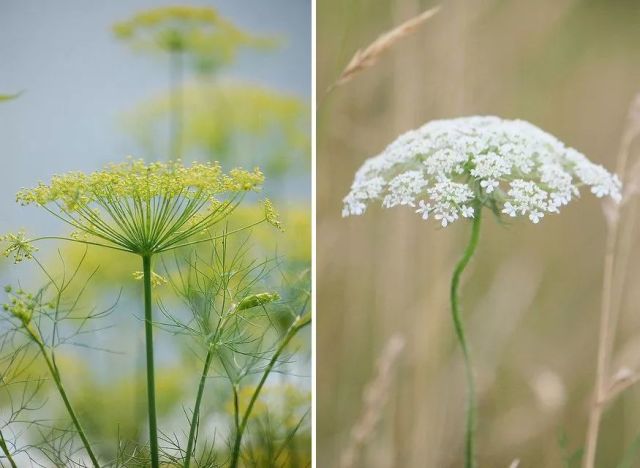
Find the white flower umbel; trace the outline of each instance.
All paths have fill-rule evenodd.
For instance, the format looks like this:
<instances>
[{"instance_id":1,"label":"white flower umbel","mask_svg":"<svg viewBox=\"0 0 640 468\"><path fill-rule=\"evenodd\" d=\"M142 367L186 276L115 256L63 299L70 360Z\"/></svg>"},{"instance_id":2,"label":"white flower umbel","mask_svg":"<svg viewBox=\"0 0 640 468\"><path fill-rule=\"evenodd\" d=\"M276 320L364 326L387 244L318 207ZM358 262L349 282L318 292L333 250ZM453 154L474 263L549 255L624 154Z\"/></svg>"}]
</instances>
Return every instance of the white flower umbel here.
<instances>
[{"instance_id":1,"label":"white flower umbel","mask_svg":"<svg viewBox=\"0 0 640 468\"><path fill-rule=\"evenodd\" d=\"M363 214L369 204L378 201L386 208L402 205L417 207L416 212L426 220L432 215L444 227L462 217L472 217L476 207L486 206L497 212L513 217L526 216L535 224L547 213L558 213L560 208L579 195L579 188L586 186L598 197L609 196L616 201L620 200L621 184L619 178L600 166L591 162L579 152L566 146L556 138L527 122L488 116L476 116L430 122L416 130L412 130L400 136L379 155L366 161L356 174L350 193L344 199L343 216Z\"/></svg>"},{"instance_id":2,"label":"white flower umbel","mask_svg":"<svg viewBox=\"0 0 640 468\"><path fill-rule=\"evenodd\" d=\"M560 208L579 195L579 189L586 185L598 198L608 196L619 202L621 197L621 183L618 177L590 161L576 150L567 147L553 136L524 121L502 119L495 117L469 117L450 120L434 121L400 136L379 155L366 161L356 174L350 193L344 199L343 216L363 214L371 202L380 202L386 208L404 205L411 207L425 220L432 217L445 227L461 218L472 218L471 236L463 255L454 269L450 290L451 310L455 332L463 354L467 387L467 401L464 468L476 468L475 451L476 404L473 370L457 293L461 276L472 257L478 244L483 207L487 207L497 215L522 216L537 224L547 213L558 213Z\"/></svg>"}]
</instances>

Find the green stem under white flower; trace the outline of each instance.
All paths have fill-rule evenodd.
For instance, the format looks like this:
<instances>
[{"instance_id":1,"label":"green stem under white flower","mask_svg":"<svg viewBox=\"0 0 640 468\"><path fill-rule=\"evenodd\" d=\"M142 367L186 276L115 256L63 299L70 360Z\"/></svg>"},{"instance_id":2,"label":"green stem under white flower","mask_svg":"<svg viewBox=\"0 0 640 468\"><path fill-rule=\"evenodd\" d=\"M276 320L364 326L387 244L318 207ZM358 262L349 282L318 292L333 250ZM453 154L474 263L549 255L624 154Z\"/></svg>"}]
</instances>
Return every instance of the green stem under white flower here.
<instances>
[{"instance_id":1,"label":"green stem under white flower","mask_svg":"<svg viewBox=\"0 0 640 468\"><path fill-rule=\"evenodd\" d=\"M477 404L476 401L474 378L469 349L465 334L464 323L460 313L458 297L458 290L461 275L468 264L476 249L478 243L480 230L482 206L477 205L475 209L472 227L471 236L463 255L457 264L452 277L450 295L452 316L456 333L463 355L467 385L467 397L465 443L465 468L476 468L475 453L475 437Z\"/></svg>"}]
</instances>

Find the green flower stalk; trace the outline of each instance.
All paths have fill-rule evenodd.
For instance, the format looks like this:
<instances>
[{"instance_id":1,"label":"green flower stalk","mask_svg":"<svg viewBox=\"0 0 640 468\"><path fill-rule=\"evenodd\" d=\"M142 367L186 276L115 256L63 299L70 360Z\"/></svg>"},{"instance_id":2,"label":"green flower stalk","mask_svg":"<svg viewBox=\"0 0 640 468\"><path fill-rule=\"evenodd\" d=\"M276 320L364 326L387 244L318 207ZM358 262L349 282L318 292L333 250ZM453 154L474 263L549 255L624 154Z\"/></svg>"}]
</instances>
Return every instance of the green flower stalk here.
<instances>
[{"instance_id":1,"label":"green flower stalk","mask_svg":"<svg viewBox=\"0 0 640 468\"><path fill-rule=\"evenodd\" d=\"M141 12L128 20L117 23L113 29L116 37L131 44L135 49L155 53L164 53L169 55L169 77L171 92L170 135L170 153L172 158L178 158L182 153L182 144L184 104L183 86L185 71L185 64L190 65L202 74L211 74L232 63L241 49L272 47L273 40L255 37L237 27L222 17L213 9L207 7L169 6Z\"/></svg>"},{"instance_id":2,"label":"green flower stalk","mask_svg":"<svg viewBox=\"0 0 640 468\"><path fill-rule=\"evenodd\" d=\"M0 448L3 452L4 456L7 460L12 468L17 468L17 464L14 460L10 450L2 433L2 431L0 431Z\"/></svg>"},{"instance_id":3,"label":"green flower stalk","mask_svg":"<svg viewBox=\"0 0 640 468\"><path fill-rule=\"evenodd\" d=\"M232 213L247 192L259 190L264 178L258 169L250 171L235 168L226 175L217 163L194 163L190 166L184 166L181 161L146 164L140 160L130 160L124 163L107 165L103 170L87 174L75 172L53 177L49 184L40 184L34 188L20 191L16 200L23 205L36 204L76 230L71 237L42 237L31 240L61 239L128 252L141 257L143 268L141 276L144 286L144 300L149 434L152 463L154 468L159 466L158 436L155 397L152 297L153 285L161 284L162 280L152 272L152 259L158 254L208 240L210 236L198 238ZM5 254L16 253L16 260L29 257L34 247L22 235L11 237ZM263 218L234 232L265 222L278 225L271 205L267 200Z\"/></svg>"},{"instance_id":4,"label":"green flower stalk","mask_svg":"<svg viewBox=\"0 0 640 468\"><path fill-rule=\"evenodd\" d=\"M94 467L98 468L100 465L68 397L54 356L53 351L49 350L45 344L39 332L32 322L32 318L36 310L40 307L40 296L27 293L22 290L13 292L11 287L7 286L4 291L11 296L10 302L3 305L3 310L19 321L20 327L31 342L37 345L39 352L43 358L55 385L63 401L66 410ZM9 456L4 439L0 443L4 452Z\"/></svg>"},{"instance_id":5,"label":"green flower stalk","mask_svg":"<svg viewBox=\"0 0 640 468\"><path fill-rule=\"evenodd\" d=\"M290 341L304 328L311 323L311 315L307 313L303 315L297 316L288 329L271 358L266 366L258 383L250 398L249 403L242 416L235 438L232 453L230 468L237 468L240 458L240 450L243 436L245 431L254 406L267 379L275 367Z\"/></svg>"},{"instance_id":6,"label":"green flower stalk","mask_svg":"<svg viewBox=\"0 0 640 468\"><path fill-rule=\"evenodd\" d=\"M223 316L215 330L209 336L208 349L199 384L195 402L193 414L190 425L190 429L185 458L184 464L184 468L189 468L195 447L196 437L196 433L199 423L200 407L209 370L214 356L218 347L218 343L227 331L226 326L230 319L238 312L257 307L264 306L269 303L274 302L280 299L279 293L260 293L246 297L237 304L232 305L229 311Z\"/></svg>"}]
</instances>

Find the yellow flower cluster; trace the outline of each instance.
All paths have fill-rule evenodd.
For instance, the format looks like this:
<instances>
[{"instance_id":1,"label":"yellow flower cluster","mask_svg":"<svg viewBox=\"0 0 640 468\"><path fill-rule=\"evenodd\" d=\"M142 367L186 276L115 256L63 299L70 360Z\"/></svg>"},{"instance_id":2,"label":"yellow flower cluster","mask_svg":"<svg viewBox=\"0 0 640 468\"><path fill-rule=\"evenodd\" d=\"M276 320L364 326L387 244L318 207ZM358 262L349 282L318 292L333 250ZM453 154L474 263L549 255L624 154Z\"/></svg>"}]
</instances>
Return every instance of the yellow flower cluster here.
<instances>
[{"instance_id":1,"label":"yellow flower cluster","mask_svg":"<svg viewBox=\"0 0 640 468\"><path fill-rule=\"evenodd\" d=\"M154 27L158 25L178 21L190 21L200 23L208 23L213 24L220 19L216 11L211 8L201 7L179 6L168 6L138 13L132 19L116 24L113 31L119 36L125 38L129 37L134 33L136 28Z\"/></svg>"},{"instance_id":2,"label":"yellow flower cluster","mask_svg":"<svg viewBox=\"0 0 640 468\"><path fill-rule=\"evenodd\" d=\"M246 192L259 190L264 180L263 174L257 168L252 171L234 169L225 174L218 163L195 163L185 167L181 161L146 163L131 159L126 162L106 166L103 170L87 174L76 172L55 176L49 184L41 183L35 188L21 190L17 195L17 201L23 205L38 204L73 227L72 240L89 244L106 241L111 247L144 255L152 255L180 245L190 237L204 232L229 215L238 205ZM6 254L15 252L18 260L29 257L34 250L22 235L9 235L5 239L11 243ZM96 239L88 240L83 233ZM275 212L271 209L272 223Z\"/></svg>"},{"instance_id":3,"label":"yellow flower cluster","mask_svg":"<svg viewBox=\"0 0 640 468\"><path fill-rule=\"evenodd\" d=\"M24 231L21 231L17 233L10 233L0 237L0 241L8 243L8 246L3 251L2 253L6 258L13 254L15 263L18 263L26 259L31 259L33 255L38 249L34 246L26 239Z\"/></svg>"},{"instance_id":4,"label":"yellow flower cluster","mask_svg":"<svg viewBox=\"0 0 640 468\"><path fill-rule=\"evenodd\" d=\"M43 346L43 342L37 327L33 324L38 320L34 320L34 314L44 312L44 308L55 309L54 303L42 303L42 297L41 293L35 294L29 293L21 289L14 291L12 287L7 284L4 289L10 299L9 302L2 305L2 309L10 315L19 321L21 326L31 339Z\"/></svg>"},{"instance_id":5,"label":"yellow flower cluster","mask_svg":"<svg viewBox=\"0 0 640 468\"><path fill-rule=\"evenodd\" d=\"M11 286L5 286L5 292L12 295L10 302L3 304L3 310L7 312L14 317L20 320L23 325L27 326L30 322L37 304L37 302L32 294L26 292L21 289L12 294L12 290Z\"/></svg>"},{"instance_id":6,"label":"yellow flower cluster","mask_svg":"<svg viewBox=\"0 0 640 468\"><path fill-rule=\"evenodd\" d=\"M128 20L117 23L113 29L115 35L120 39L131 42L135 47L145 50L158 50L166 52L189 52L195 56L215 63L208 63L211 67L232 62L239 47L269 47L273 41L254 37L238 28L220 16L214 9L205 7L169 6L140 12Z\"/></svg>"},{"instance_id":7,"label":"yellow flower cluster","mask_svg":"<svg viewBox=\"0 0 640 468\"><path fill-rule=\"evenodd\" d=\"M93 202L115 200L128 198L146 202L159 198L170 198L175 196L206 198L212 203L216 201L215 196L220 194L244 192L258 189L264 180L263 174L257 168L252 172L234 168L228 175L224 174L218 163L194 163L188 167L184 166L180 160L167 163L157 162L146 165L143 160L130 160L123 163L107 165L103 170L87 174L80 172L75 172L54 176L49 184L41 183L35 188L21 190L17 195L17 201L23 205L36 204L44 206L50 203L60 204L66 211L76 211Z\"/></svg>"},{"instance_id":8,"label":"yellow flower cluster","mask_svg":"<svg viewBox=\"0 0 640 468\"><path fill-rule=\"evenodd\" d=\"M265 217L266 221L273 226L279 230L284 231L280 218L279 214L274 207L272 203L269 199L264 199L263 202Z\"/></svg>"},{"instance_id":9,"label":"yellow flower cluster","mask_svg":"<svg viewBox=\"0 0 640 468\"><path fill-rule=\"evenodd\" d=\"M158 287L167 284L168 280L164 277L154 272L151 272L151 283L153 288ZM132 275L135 280L144 280L144 272L140 271L135 271Z\"/></svg>"}]
</instances>

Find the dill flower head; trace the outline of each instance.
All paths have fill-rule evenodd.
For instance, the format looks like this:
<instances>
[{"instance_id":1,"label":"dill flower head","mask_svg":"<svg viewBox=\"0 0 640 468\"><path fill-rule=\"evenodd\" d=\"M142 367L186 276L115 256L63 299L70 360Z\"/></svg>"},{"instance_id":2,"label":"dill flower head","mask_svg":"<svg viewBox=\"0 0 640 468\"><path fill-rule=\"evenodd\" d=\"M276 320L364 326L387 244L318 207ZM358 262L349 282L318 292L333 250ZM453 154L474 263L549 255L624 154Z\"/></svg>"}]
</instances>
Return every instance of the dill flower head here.
<instances>
[{"instance_id":1,"label":"dill flower head","mask_svg":"<svg viewBox=\"0 0 640 468\"><path fill-rule=\"evenodd\" d=\"M486 206L498 214L505 214L512 217L525 216L535 224L547 213L558 213L560 208L579 195L579 188L586 185L596 197L609 196L618 203L621 198L621 181L601 166L589 161L584 155L528 122L517 120L506 120L491 116L475 116L446 120L431 121L417 130L412 130L400 136L379 155L367 160L357 172L350 192L344 199L343 216L363 214L371 201L380 201L385 208L406 205L413 208L425 220L432 216L444 227L461 218L473 218L476 211Z\"/></svg>"},{"instance_id":2,"label":"dill flower head","mask_svg":"<svg viewBox=\"0 0 640 468\"><path fill-rule=\"evenodd\" d=\"M10 233L0 237L0 241L9 244L3 251L2 253L6 258L13 254L15 264L27 259L31 259L33 255L38 249L27 240L24 231L20 231L17 233Z\"/></svg>"},{"instance_id":3,"label":"dill flower head","mask_svg":"<svg viewBox=\"0 0 640 468\"><path fill-rule=\"evenodd\" d=\"M264 209L265 220L274 227L281 231L285 231L280 220L280 216L269 199L264 199L262 202Z\"/></svg>"},{"instance_id":4,"label":"dill flower head","mask_svg":"<svg viewBox=\"0 0 640 468\"><path fill-rule=\"evenodd\" d=\"M21 190L17 195L17 201L24 205L35 204L43 207L48 211L74 228L74 239L83 242L81 232L119 249L143 255L158 253L177 245L194 235L202 233L230 214L238 205L246 192L258 190L264 179L260 170L248 171L234 168L226 175L217 163L194 163L190 166L184 166L180 161L146 164L141 160L130 160L124 163L108 165L102 170L88 174L77 172L54 176L49 184L41 183L34 188Z\"/></svg>"},{"instance_id":5,"label":"dill flower head","mask_svg":"<svg viewBox=\"0 0 640 468\"><path fill-rule=\"evenodd\" d=\"M14 293L11 287L6 286L5 291L10 297L10 302L3 304L3 310L19 320L24 326L28 326L32 318L38 304L38 300L35 296L20 289Z\"/></svg>"},{"instance_id":6,"label":"dill flower head","mask_svg":"<svg viewBox=\"0 0 640 468\"><path fill-rule=\"evenodd\" d=\"M167 6L141 12L129 19L116 24L113 29L115 36L133 44L137 49L167 52L189 52L193 57L198 67L205 71L233 62L239 49L243 47L251 47L258 48L272 46L273 40L255 37L239 28L219 15L217 11L208 7L176 6Z\"/></svg>"}]
</instances>

